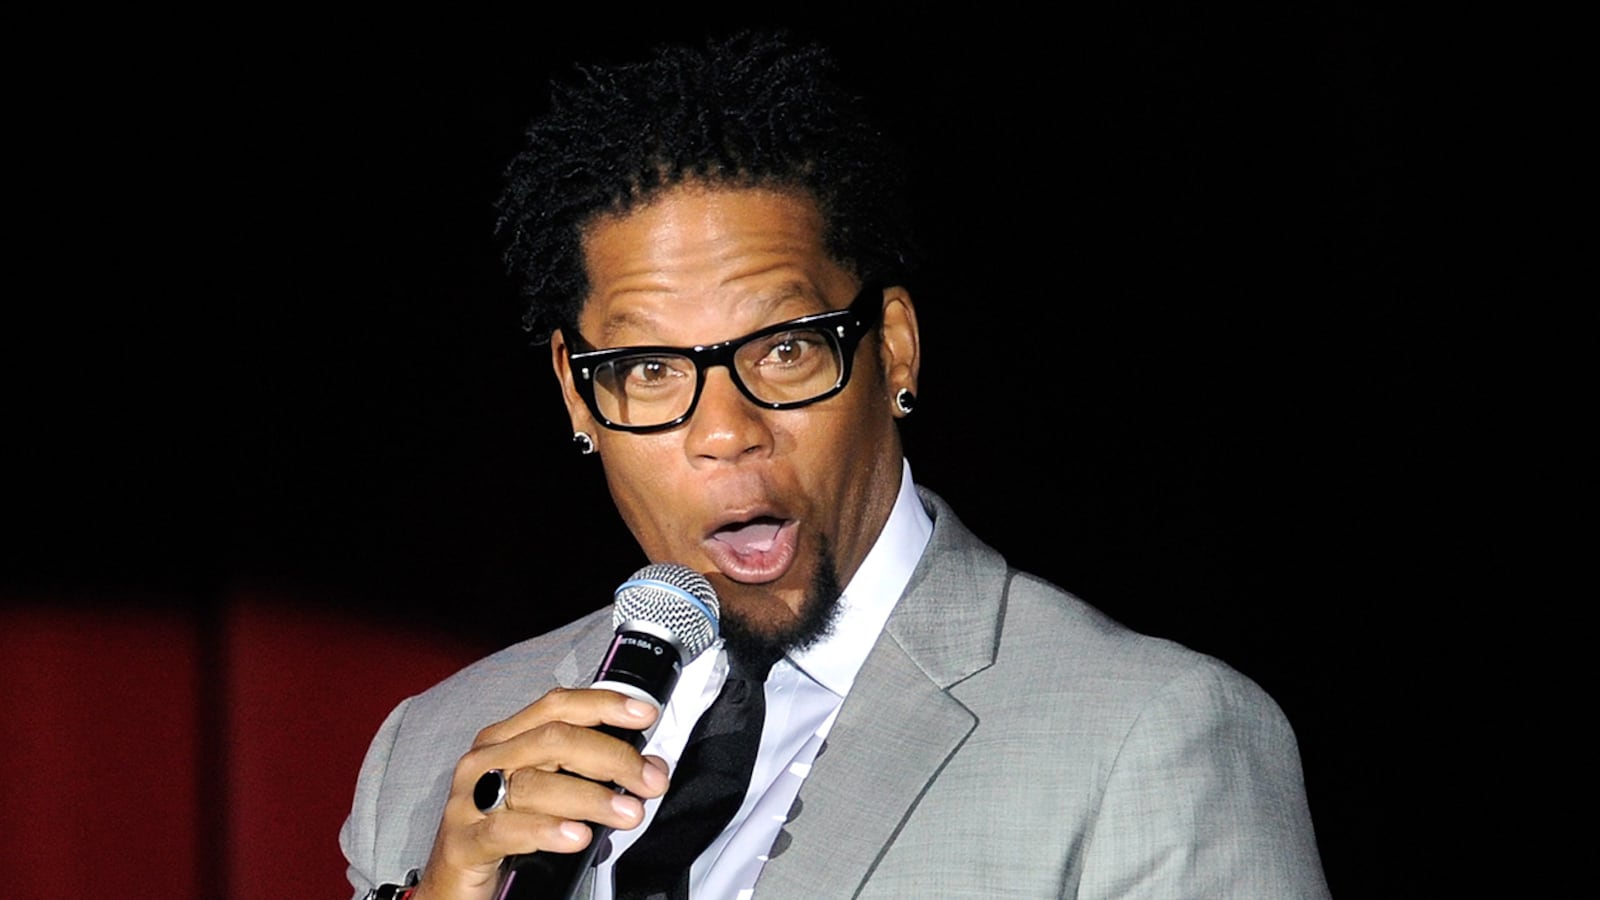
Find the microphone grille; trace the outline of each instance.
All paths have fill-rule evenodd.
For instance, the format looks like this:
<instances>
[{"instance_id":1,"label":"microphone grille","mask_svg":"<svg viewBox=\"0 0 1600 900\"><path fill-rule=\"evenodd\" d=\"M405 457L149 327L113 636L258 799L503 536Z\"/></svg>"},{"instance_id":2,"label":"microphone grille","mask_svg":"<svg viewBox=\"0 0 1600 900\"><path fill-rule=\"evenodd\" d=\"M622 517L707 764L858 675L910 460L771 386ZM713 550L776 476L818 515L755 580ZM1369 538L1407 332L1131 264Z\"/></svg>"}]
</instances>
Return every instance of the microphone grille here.
<instances>
[{"instance_id":1,"label":"microphone grille","mask_svg":"<svg viewBox=\"0 0 1600 900\"><path fill-rule=\"evenodd\" d=\"M667 629L683 648L683 662L692 660L709 647L718 636L720 608L714 588L704 576L685 566L673 563L654 563L638 570L616 590L612 624L618 628L626 622L643 619Z\"/></svg>"}]
</instances>

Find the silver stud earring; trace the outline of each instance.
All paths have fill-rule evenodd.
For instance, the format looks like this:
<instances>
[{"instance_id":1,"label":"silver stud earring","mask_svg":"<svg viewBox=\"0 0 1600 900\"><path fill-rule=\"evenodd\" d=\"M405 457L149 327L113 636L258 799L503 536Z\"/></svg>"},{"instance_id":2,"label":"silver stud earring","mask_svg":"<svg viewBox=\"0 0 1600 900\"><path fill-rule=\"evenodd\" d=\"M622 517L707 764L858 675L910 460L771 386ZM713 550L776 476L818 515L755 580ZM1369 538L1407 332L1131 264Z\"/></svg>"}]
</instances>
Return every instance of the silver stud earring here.
<instances>
[{"instance_id":1,"label":"silver stud earring","mask_svg":"<svg viewBox=\"0 0 1600 900\"><path fill-rule=\"evenodd\" d=\"M587 433L583 431L576 431L573 435L572 441L578 445L580 454L585 455L590 455L596 452L596 448L592 437Z\"/></svg>"},{"instance_id":2,"label":"silver stud earring","mask_svg":"<svg viewBox=\"0 0 1600 900\"><path fill-rule=\"evenodd\" d=\"M896 408L901 415L908 415L913 411L916 401L916 397L909 389L901 388L896 394L894 400Z\"/></svg>"}]
</instances>

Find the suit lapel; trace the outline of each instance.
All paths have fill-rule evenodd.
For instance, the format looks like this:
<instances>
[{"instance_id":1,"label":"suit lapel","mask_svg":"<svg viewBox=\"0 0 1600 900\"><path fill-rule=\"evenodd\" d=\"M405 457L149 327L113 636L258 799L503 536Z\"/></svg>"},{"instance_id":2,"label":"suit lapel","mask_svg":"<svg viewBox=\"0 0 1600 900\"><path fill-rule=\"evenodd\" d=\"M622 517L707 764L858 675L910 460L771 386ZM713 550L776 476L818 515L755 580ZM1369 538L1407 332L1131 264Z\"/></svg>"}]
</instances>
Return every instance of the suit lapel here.
<instances>
[{"instance_id":1,"label":"suit lapel","mask_svg":"<svg viewBox=\"0 0 1600 900\"><path fill-rule=\"evenodd\" d=\"M923 786L970 732L976 722L970 713L925 678L911 660L896 648L886 651L881 647L873 652L801 791L801 795L758 881L757 897L843 897L853 895L895 833ZM885 763L892 749L893 766Z\"/></svg>"},{"instance_id":2,"label":"suit lapel","mask_svg":"<svg viewBox=\"0 0 1600 900\"><path fill-rule=\"evenodd\" d=\"M1004 560L969 533L939 499L924 491L923 500L935 522L934 534L903 596L855 682L757 883L757 897L843 897L856 895L929 782L975 727L976 717L947 692L950 686L992 663L1005 577Z\"/></svg>"}]
</instances>

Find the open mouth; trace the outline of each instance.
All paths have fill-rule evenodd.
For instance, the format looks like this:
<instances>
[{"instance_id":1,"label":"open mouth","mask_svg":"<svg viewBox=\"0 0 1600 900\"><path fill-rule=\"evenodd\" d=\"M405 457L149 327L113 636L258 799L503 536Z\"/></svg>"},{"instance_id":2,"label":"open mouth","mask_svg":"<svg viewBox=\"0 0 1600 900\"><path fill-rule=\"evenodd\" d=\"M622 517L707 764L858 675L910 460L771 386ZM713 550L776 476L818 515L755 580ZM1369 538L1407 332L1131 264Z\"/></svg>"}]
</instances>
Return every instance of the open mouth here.
<instances>
[{"instance_id":1,"label":"open mouth","mask_svg":"<svg viewBox=\"0 0 1600 900\"><path fill-rule=\"evenodd\" d=\"M765 516L741 523L735 523L717 530L712 537L726 544L736 553L743 555L770 552L777 540L778 534L785 521L772 517Z\"/></svg>"},{"instance_id":2,"label":"open mouth","mask_svg":"<svg viewBox=\"0 0 1600 900\"><path fill-rule=\"evenodd\" d=\"M720 571L735 581L757 583L775 580L787 571L796 554L797 530L794 521L771 516L759 516L748 520L729 523L715 530L702 546Z\"/></svg>"}]
</instances>

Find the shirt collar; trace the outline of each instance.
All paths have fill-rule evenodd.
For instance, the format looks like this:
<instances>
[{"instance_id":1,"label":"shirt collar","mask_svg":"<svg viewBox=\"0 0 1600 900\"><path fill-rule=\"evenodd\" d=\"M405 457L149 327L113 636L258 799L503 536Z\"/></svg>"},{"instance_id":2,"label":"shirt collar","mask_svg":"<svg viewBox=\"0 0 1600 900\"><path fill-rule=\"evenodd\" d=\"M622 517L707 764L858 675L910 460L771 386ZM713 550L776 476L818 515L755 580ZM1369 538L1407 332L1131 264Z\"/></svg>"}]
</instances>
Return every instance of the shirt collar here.
<instances>
[{"instance_id":1,"label":"shirt collar","mask_svg":"<svg viewBox=\"0 0 1600 900\"><path fill-rule=\"evenodd\" d=\"M932 522L917 496L908 461L903 461L902 480L896 502L879 537L844 590L830 635L802 651L789 654L788 662L842 699L848 692L906 586L932 532Z\"/></svg>"}]
</instances>

